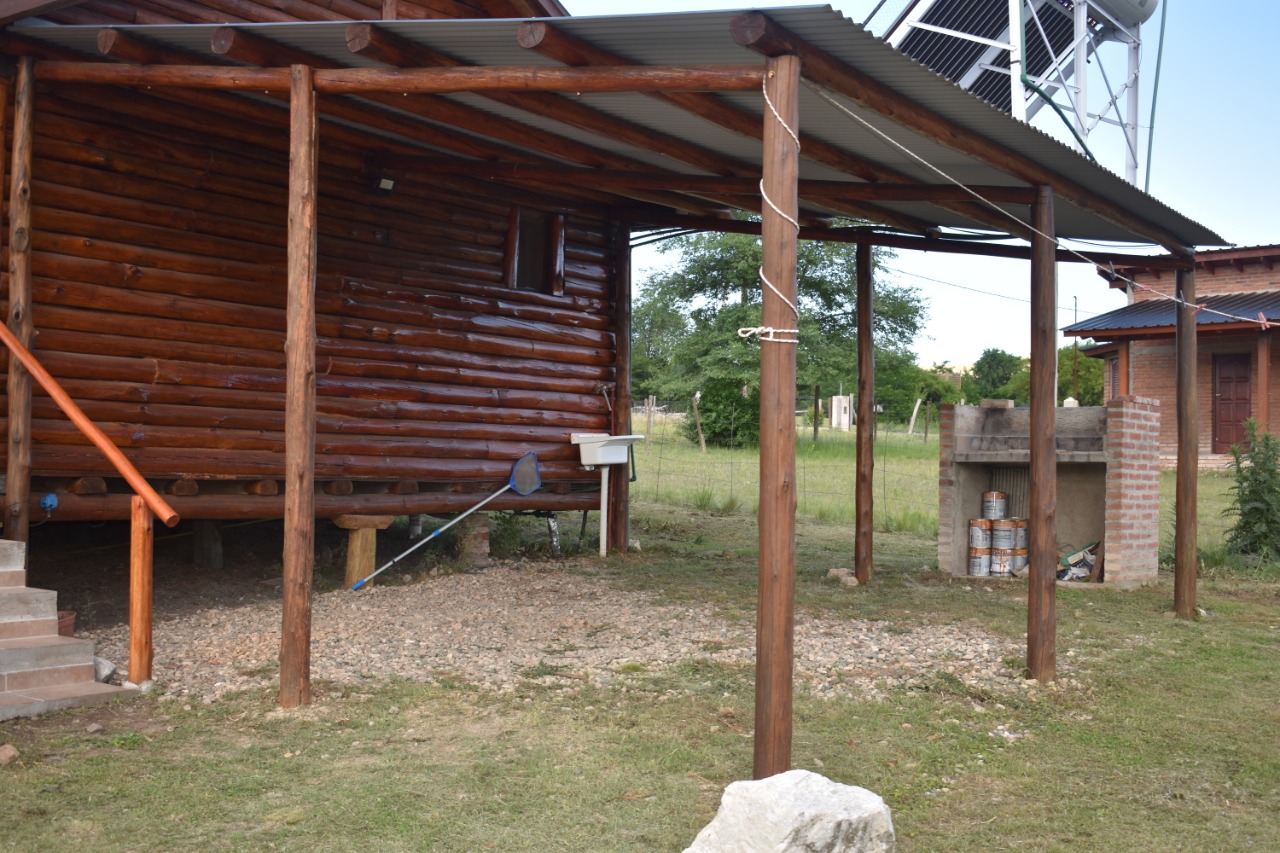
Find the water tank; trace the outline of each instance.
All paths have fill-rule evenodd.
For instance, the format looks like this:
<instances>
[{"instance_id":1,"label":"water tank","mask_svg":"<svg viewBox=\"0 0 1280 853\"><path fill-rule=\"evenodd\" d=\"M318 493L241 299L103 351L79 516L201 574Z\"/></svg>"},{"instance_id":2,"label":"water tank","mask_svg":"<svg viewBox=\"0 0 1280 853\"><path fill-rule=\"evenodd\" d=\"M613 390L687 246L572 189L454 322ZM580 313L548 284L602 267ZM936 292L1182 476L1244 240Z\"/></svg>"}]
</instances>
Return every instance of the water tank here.
<instances>
[{"instance_id":1,"label":"water tank","mask_svg":"<svg viewBox=\"0 0 1280 853\"><path fill-rule=\"evenodd\" d=\"M1089 5L1100 9L1104 11L1124 27L1129 28L1145 23L1153 14L1160 0L1089 0Z\"/></svg>"}]
</instances>

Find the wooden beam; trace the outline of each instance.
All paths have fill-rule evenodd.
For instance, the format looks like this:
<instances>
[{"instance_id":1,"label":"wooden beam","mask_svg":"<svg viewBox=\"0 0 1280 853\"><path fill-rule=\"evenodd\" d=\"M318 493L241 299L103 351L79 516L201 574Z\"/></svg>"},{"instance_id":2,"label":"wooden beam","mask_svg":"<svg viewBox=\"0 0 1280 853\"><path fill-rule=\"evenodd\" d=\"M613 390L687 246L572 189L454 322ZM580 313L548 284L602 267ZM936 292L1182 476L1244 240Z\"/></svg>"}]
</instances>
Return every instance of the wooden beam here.
<instances>
[{"instance_id":1,"label":"wooden beam","mask_svg":"<svg viewBox=\"0 0 1280 853\"><path fill-rule=\"evenodd\" d=\"M920 251L1030 260L1031 251L1028 247L969 240L923 238L884 232L872 227L828 228L808 226L801 228L800 239L848 243L870 242L874 245ZM618 211L619 217L637 227L645 226L682 228L688 230L754 234L760 234L760 223L750 221L660 213L638 210L630 211ZM1093 252L1081 253L1059 250L1055 254L1056 262L1089 263L1103 268L1113 263L1134 262L1136 256ZM1162 269L1174 270L1190 267L1189 260L1177 258L1162 258L1157 260Z\"/></svg>"},{"instance_id":2,"label":"wooden beam","mask_svg":"<svg viewBox=\"0 0 1280 853\"><path fill-rule=\"evenodd\" d=\"M1117 394L1126 396L1131 394L1130 367L1130 351L1132 345L1130 341L1120 341L1118 348L1118 369L1120 376L1120 390Z\"/></svg>"},{"instance_id":3,"label":"wooden beam","mask_svg":"<svg viewBox=\"0 0 1280 853\"><path fill-rule=\"evenodd\" d=\"M1271 333L1267 330L1263 330L1258 333L1257 346L1257 378L1258 394L1257 411L1255 418L1259 434L1270 432L1270 389Z\"/></svg>"},{"instance_id":4,"label":"wooden beam","mask_svg":"<svg viewBox=\"0 0 1280 853\"><path fill-rule=\"evenodd\" d=\"M605 67L627 63L627 59L576 37L545 22L529 22L522 25L518 37L519 44L568 65ZM734 133L757 139L762 138L759 118L713 94L664 92L648 95L716 124ZM869 182L914 183L912 176L859 156L816 137L801 132L802 157ZM864 212L851 214L875 222L925 234L932 234L936 227L931 223L884 208L861 203ZM961 202L953 210L1004 233L1009 229L1012 221L977 205ZM851 212L844 202L843 212Z\"/></svg>"},{"instance_id":5,"label":"wooden beam","mask_svg":"<svg viewBox=\"0 0 1280 853\"><path fill-rule=\"evenodd\" d=\"M283 613L280 664L280 706L289 708L310 703L311 598L315 549L314 468L316 385L315 365L316 335L314 300L317 258L317 166L318 160L317 115L311 68L294 65L291 74L289 201L288 211L287 378L286 414Z\"/></svg>"},{"instance_id":6,"label":"wooden beam","mask_svg":"<svg viewBox=\"0 0 1280 853\"><path fill-rule=\"evenodd\" d=\"M1198 391L1196 382L1197 348L1195 270L1186 270L1175 273L1175 293L1180 300L1177 309L1175 381L1176 385L1177 464L1175 500L1174 587L1175 613L1178 618L1189 620L1196 619L1198 544L1197 500L1198 482L1199 434Z\"/></svg>"},{"instance_id":7,"label":"wooden beam","mask_svg":"<svg viewBox=\"0 0 1280 853\"><path fill-rule=\"evenodd\" d=\"M794 136L799 129L798 94L800 63L796 56L769 57L766 96L773 107L764 111L763 193L769 200L763 216L761 276L772 285L763 288L762 326L777 329L776 340L761 339L759 553L754 778L762 779L790 769L792 740L796 491L795 458L796 430L795 415L796 331L798 327L796 269L797 243L794 219L798 213L797 181L799 152Z\"/></svg>"},{"instance_id":8,"label":"wooden beam","mask_svg":"<svg viewBox=\"0 0 1280 853\"><path fill-rule=\"evenodd\" d=\"M314 71L315 91L326 94L443 94L498 91L568 92L579 94L660 91L749 91L761 87L762 71L758 65L729 66L550 68L544 66L472 67L417 69L335 68ZM138 87L165 87L246 91L287 91L290 71L284 68L245 68L222 66L167 66L145 67L59 61L40 61L35 73L39 81Z\"/></svg>"},{"instance_id":9,"label":"wooden beam","mask_svg":"<svg viewBox=\"0 0 1280 853\"><path fill-rule=\"evenodd\" d=\"M1028 676L1045 684L1056 678L1056 576L1058 559L1056 513L1057 481L1056 430L1057 362L1057 287L1054 254L1055 226L1053 190L1044 185L1032 210L1033 234L1031 265L1031 344L1029 519L1028 643L1027 652Z\"/></svg>"},{"instance_id":10,"label":"wooden beam","mask_svg":"<svg viewBox=\"0 0 1280 853\"><path fill-rule=\"evenodd\" d=\"M855 531L855 575L859 583L865 585L870 581L873 558L873 507L874 444L876 423L874 370L873 307L873 261L871 243L857 243L856 254L856 279L858 358L857 388L858 392L855 503L856 526Z\"/></svg>"},{"instance_id":11,"label":"wooden beam","mask_svg":"<svg viewBox=\"0 0 1280 853\"><path fill-rule=\"evenodd\" d=\"M519 94L491 92L483 95L489 99L624 143L655 152L672 159L716 174L736 176L751 182L751 188L745 192L754 198L758 196L758 170L755 165L742 162L684 140L597 110L570 98L550 93L524 92ZM466 63L368 23L351 24L347 29L348 46L352 51L387 64L402 67L460 67ZM931 227L929 223L875 206L855 205L833 202L833 209L842 213L924 233ZM746 204L740 198L733 205L759 211L758 201ZM692 192L696 189L675 187L679 191ZM626 65L620 57L613 64ZM758 120L750 122L758 130ZM637 163L637 167L643 170L645 165ZM587 185L599 186L590 180Z\"/></svg>"},{"instance_id":12,"label":"wooden beam","mask_svg":"<svg viewBox=\"0 0 1280 853\"><path fill-rule=\"evenodd\" d=\"M29 348L34 337L32 310L31 218L32 212L31 186L33 153L34 93L33 60L24 57L18 65L16 78L9 215L10 220L7 327L22 345ZM32 381L30 373L11 352L8 359L7 391L8 437L5 493L6 503L3 531L6 538L24 542L28 540L30 515L29 504L32 447L30 430Z\"/></svg>"},{"instance_id":13,"label":"wooden beam","mask_svg":"<svg viewBox=\"0 0 1280 853\"><path fill-rule=\"evenodd\" d=\"M129 619L129 652L128 680L138 686L152 680L153 646L152 626L154 525L152 512L140 496L134 495L130 497L131 525Z\"/></svg>"},{"instance_id":14,"label":"wooden beam","mask_svg":"<svg viewBox=\"0 0 1280 853\"><path fill-rule=\"evenodd\" d=\"M778 24L762 12L747 12L735 19L732 26L734 38L740 44L767 56L792 51L801 57L806 78L944 146L976 158L1031 185L1052 187L1055 195L1086 211L1093 213L1145 240L1160 244L1176 255L1190 257L1195 252L1189 241L1131 213L1126 209L1028 158L1019 152L940 115L914 100L906 97L875 78L855 69Z\"/></svg>"},{"instance_id":15,"label":"wooden beam","mask_svg":"<svg viewBox=\"0 0 1280 853\"><path fill-rule=\"evenodd\" d=\"M612 411L612 432L616 435L630 434L632 402L630 384L632 356L631 346L632 324L631 303L632 299L631 276L630 229L624 224L618 224L613 234L612 249L612 262L615 353ZM629 546L629 494L630 466L621 466L616 476L610 477L609 548L616 552L626 553Z\"/></svg>"},{"instance_id":16,"label":"wooden beam","mask_svg":"<svg viewBox=\"0 0 1280 853\"><path fill-rule=\"evenodd\" d=\"M377 158L379 165L406 170L445 170L464 175L511 182L552 183L564 181L582 181L603 189L647 189L739 195L759 195L758 177L692 175L675 172L610 170L446 158L428 156L394 155ZM972 197L963 189L952 185L883 183L819 180L799 180L799 196L816 200L877 201L919 201L936 202L959 201ZM972 188L991 200L1006 203L1031 204L1036 192L1031 188L982 186Z\"/></svg>"},{"instance_id":17,"label":"wooden beam","mask_svg":"<svg viewBox=\"0 0 1280 853\"><path fill-rule=\"evenodd\" d=\"M603 68L549 68L545 66L471 67L416 69L383 69L365 68L320 70L314 73L317 91L327 94L406 93L447 94L465 92L511 91L558 92L581 94L662 91L753 91L761 86L763 71L758 65L730 66L623 66Z\"/></svg>"},{"instance_id":18,"label":"wooden beam","mask_svg":"<svg viewBox=\"0 0 1280 853\"><path fill-rule=\"evenodd\" d=\"M439 135L441 123L468 133L457 135L460 144L451 147L470 156L495 159L495 146L483 144L474 134L501 141L536 153L516 157L521 162L537 163L544 157L573 161L591 166L624 169L647 168L647 164L528 125L517 123L453 101L438 94L365 93L365 99L381 106L354 104L348 99L330 99L324 103L325 113L351 121L351 109L363 107L367 115L374 116L384 107L422 117L432 122L431 136ZM303 63L316 69L343 70L337 63L324 57L281 44L259 35L237 28L216 28L211 37L211 49L216 53L248 64L268 67ZM706 201L673 194L634 192L629 194L632 198L682 210L713 212L719 209ZM410 56L408 47L397 43L400 58L422 60L424 64L444 63L446 58L425 48ZM588 184L572 186L572 196L589 198L601 204L613 204L615 200L587 188ZM532 97L565 100L551 93L526 93L516 96L505 93L488 93L489 97L504 102ZM544 186L537 189L565 196L566 184L555 181L550 188Z\"/></svg>"}]
</instances>

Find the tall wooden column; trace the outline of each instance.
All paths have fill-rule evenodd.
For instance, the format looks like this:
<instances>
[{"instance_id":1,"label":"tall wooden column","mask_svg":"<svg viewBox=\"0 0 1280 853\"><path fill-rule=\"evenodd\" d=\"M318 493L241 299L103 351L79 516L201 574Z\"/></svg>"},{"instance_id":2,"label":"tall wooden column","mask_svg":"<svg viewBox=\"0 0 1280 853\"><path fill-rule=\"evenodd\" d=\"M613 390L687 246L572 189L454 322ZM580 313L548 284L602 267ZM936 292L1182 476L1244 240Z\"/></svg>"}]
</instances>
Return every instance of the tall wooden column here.
<instances>
[{"instance_id":1,"label":"tall wooden column","mask_svg":"<svg viewBox=\"0 0 1280 853\"><path fill-rule=\"evenodd\" d=\"M285 484L282 630L279 705L288 708L310 703L310 668L311 599L314 564L314 467L316 381L315 372L315 306L317 211L317 120L311 68L295 64L291 69L290 114L290 154L287 253L288 274L286 352Z\"/></svg>"},{"instance_id":2,"label":"tall wooden column","mask_svg":"<svg viewBox=\"0 0 1280 853\"><path fill-rule=\"evenodd\" d=\"M614 290L615 312L614 328L616 353L615 364L615 390L613 396L612 429L615 435L629 434L631 430L631 326L630 227L621 223L616 227L613 238ZM630 465L618 465L610 478L611 485L608 541L608 547L614 551L627 552L629 532L629 495Z\"/></svg>"},{"instance_id":3,"label":"tall wooden column","mask_svg":"<svg viewBox=\"0 0 1280 853\"><path fill-rule=\"evenodd\" d=\"M1057 307L1056 288L1054 198L1052 188L1040 186L1032 212L1033 234L1031 240L1031 332L1029 523L1030 566L1028 596L1028 677L1044 682L1053 681L1056 675L1056 582L1057 560L1056 505L1057 481L1056 475Z\"/></svg>"},{"instance_id":4,"label":"tall wooden column","mask_svg":"<svg viewBox=\"0 0 1280 853\"><path fill-rule=\"evenodd\" d=\"M856 524L855 537L855 575L861 585L870 581L873 553L873 508L874 443L876 421L874 371L872 247L870 243L858 243L856 248L858 364L858 393L855 501Z\"/></svg>"},{"instance_id":5,"label":"tall wooden column","mask_svg":"<svg viewBox=\"0 0 1280 853\"><path fill-rule=\"evenodd\" d=\"M12 162L12 180L9 205L10 224L9 247L8 328L23 345L30 350L34 334L32 313L31 220L31 178L33 154L33 107L34 87L33 60L27 56L19 62L16 77ZM8 539L25 542L28 538L30 514L29 505L32 444L30 429L32 380L28 371L11 354L8 360L7 392L8 408L8 439L5 496L4 536Z\"/></svg>"},{"instance_id":6,"label":"tall wooden column","mask_svg":"<svg viewBox=\"0 0 1280 853\"><path fill-rule=\"evenodd\" d=\"M790 769L792 737L792 683L794 616L796 476L795 451L796 440L795 403L796 343L761 339L759 555L754 777L761 779ZM793 134L798 133L798 86L800 63L795 55L768 58L765 90L769 101L764 110L763 191L768 198L763 207L762 233L763 317L764 328L797 329L796 286L798 146ZM792 334L779 334L780 339L794 339Z\"/></svg>"},{"instance_id":7,"label":"tall wooden column","mask_svg":"<svg viewBox=\"0 0 1280 853\"><path fill-rule=\"evenodd\" d=\"M1196 379L1197 345L1194 269L1176 271L1175 281L1176 295L1182 302L1178 303L1176 333L1176 370L1177 461L1174 552L1175 564L1174 598L1176 615L1183 619L1195 619L1196 609L1198 523L1196 512L1198 481L1199 429Z\"/></svg>"}]
</instances>

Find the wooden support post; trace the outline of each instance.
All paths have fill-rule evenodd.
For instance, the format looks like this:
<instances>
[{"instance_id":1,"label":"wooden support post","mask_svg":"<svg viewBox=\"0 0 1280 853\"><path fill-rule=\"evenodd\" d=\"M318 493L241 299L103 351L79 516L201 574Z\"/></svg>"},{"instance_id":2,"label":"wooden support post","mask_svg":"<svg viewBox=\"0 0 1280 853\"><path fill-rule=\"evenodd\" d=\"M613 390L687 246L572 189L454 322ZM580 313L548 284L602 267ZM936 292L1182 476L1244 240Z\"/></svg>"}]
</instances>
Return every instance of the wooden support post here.
<instances>
[{"instance_id":1,"label":"wooden support post","mask_svg":"<svg viewBox=\"0 0 1280 853\"><path fill-rule=\"evenodd\" d=\"M220 570L224 568L224 556L221 526L221 521L201 519L193 521L193 561L196 566L203 569Z\"/></svg>"},{"instance_id":2,"label":"wooden support post","mask_svg":"<svg viewBox=\"0 0 1280 853\"><path fill-rule=\"evenodd\" d=\"M31 175L33 154L34 80L32 58L24 57L18 65L16 81L11 174L8 297L7 326L23 346L30 348L35 333L31 312L32 288L31 244ZM4 535L7 539L26 542L28 538L30 515L29 507L31 460L31 375L11 353L8 360L7 394L8 406L8 436Z\"/></svg>"},{"instance_id":3,"label":"wooden support post","mask_svg":"<svg viewBox=\"0 0 1280 853\"><path fill-rule=\"evenodd\" d=\"M1031 263L1031 343L1029 525L1030 566L1028 588L1028 677L1046 684L1056 678L1056 602L1057 536L1056 520L1057 466L1056 450L1057 330L1054 194L1050 187L1041 186L1032 213L1033 227Z\"/></svg>"},{"instance_id":4,"label":"wooden support post","mask_svg":"<svg viewBox=\"0 0 1280 853\"><path fill-rule=\"evenodd\" d=\"M1198 484L1199 431L1196 377L1197 349L1195 271L1191 270L1178 270L1175 274L1176 295L1181 301L1177 306L1176 345L1176 369L1177 469L1176 479L1174 556L1175 562L1174 596L1176 617L1189 620L1196 618L1198 523L1196 511Z\"/></svg>"},{"instance_id":5,"label":"wooden support post","mask_svg":"<svg viewBox=\"0 0 1280 853\"><path fill-rule=\"evenodd\" d=\"M631 433L631 326L630 226L619 223L613 235L615 369L612 411L612 430L615 435L626 435ZM612 551L626 553L629 543L629 501L630 465L620 465L611 480L608 543Z\"/></svg>"},{"instance_id":6,"label":"wooden support post","mask_svg":"<svg viewBox=\"0 0 1280 853\"><path fill-rule=\"evenodd\" d=\"M1259 332L1257 344L1257 382L1258 392L1257 411L1254 417L1259 434L1270 432L1270 388L1271 334L1268 329Z\"/></svg>"},{"instance_id":7,"label":"wooden support post","mask_svg":"<svg viewBox=\"0 0 1280 853\"><path fill-rule=\"evenodd\" d=\"M373 573L376 569L376 543L377 531L387 529L397 516L386 515L381 516L341 515L334 518L334 523L339 527L349 531L345 570L345 585L348 589L357 582ZM365 586L372 586L375 581L369 581Z\"/></svg>"},{"instance_id":8,"label":"wooden support post","mask_svg":"<svg viewBox=\"0 0 1280 853\"><path fill-rule=\"evenodd\" d=\"M855 520L855 575L860 585L870 581L873 558L874 476L874 445L876 421L875 406L873 317L873 265L871 244L863 241L856 246L856 299L858 350L858 372L857 376L858 398L856 444Z\"/></svg>"},{"instance_id":9,"label":"wooden support post","mask_svg":"<svg viewBox=\"0 0 1280 853\"><path fill-rule=\"evenodd\" d=\"M142 498L136 495L130 498L131 516L130 584L129 628L130 644L128 680L136 685L142 685L152 679L153 648L152 628L154 521L153 514Z\"/></svg>"},{"instance_id":10,"label":"wooden support post","mask_svg":"<svg viewBox=\"0 0 1280 853\"><path fill-rule=\"evenodd\" d=\"M283 569L284 573L279 704L286 709L310 703L310 665L311 599L314 562L315 399L316 395L315 356L316 345L315 306L317 211L317 118L311 68L296 65L291 67L289 200L288 209L288 280L286 334L285 500Z\"/></svg>"},{"instance_id":11,"label":"wooden support post","mask_svg":"<svg viewBox=\"0 0 1280 853\"><path fill-rule=\"evenodd\" d=\"M777 333L782 340L761 340L759 573L753 778L761 779L789 770L791 761L794 618L796 476L795 455L796 436L795 405L796 346L793 333ZM769 201L764 206L762 244L763 309L762 326L780 330L798 329L796 285L798 145L793 135L799 132L798 100L799 60L794 56L780 56L767 59L765 91L769 102L764 111L763 192Z\"/></svg>"}]
</instances>

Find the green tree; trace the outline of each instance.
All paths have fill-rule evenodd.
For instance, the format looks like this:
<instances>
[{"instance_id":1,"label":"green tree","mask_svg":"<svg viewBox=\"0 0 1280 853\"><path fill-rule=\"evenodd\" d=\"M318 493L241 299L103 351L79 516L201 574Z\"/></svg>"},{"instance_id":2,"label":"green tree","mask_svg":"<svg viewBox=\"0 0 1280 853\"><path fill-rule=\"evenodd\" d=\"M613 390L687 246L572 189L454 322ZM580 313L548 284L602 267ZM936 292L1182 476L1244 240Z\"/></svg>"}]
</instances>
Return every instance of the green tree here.
<instances>
[{"instance_id":1,"label":"green tree","mask_svg":"<svg viewBox=\"0 0 1280 853\"><path fill-rule=\"evenodd\" d=\"M970 370L963 376L961 390L964 398L975 405L983 399L1000 398L1002 389L1013 377L1022 365L1022 358L998 349L986 349Z\"/></svg>"},{"instance_id":2,"label":"green tree","mask_svg":"<svg viewBox=\"0 0 1280 853\"><path fill-rule=\"evenodd\" d=\"M1057 351L1057 401L1059 405L1069 397L1075 397L1081 406L1097 406L1104 404L1103 375L1103 364L1101 360L1089 357L1078 351L1074 345L1067 345ZM998 397L1012 399L1019 405L1028 405L1030 398L1030 359L1025 359L1019 369L997 393Z\"/></svg>"},{"instance_id":3,"label":"green tree","mask_svg":"<svg viewBox=\"0 0 1280 853\"><path fill-rule=\"evenodd\" d=\"M632 304L632 382L633 396L638 399L661 393L660 381L668 374L676 346L689 331L690 323L686 316L666 302L647 291L642 291Z\"/></svg>"},{"instance_id":4,"label":"green tree","mask_svg":"<svg viewBox=\"0 0 1280 853\"><path fill-rule=\"evenodd\" d=\"M678 266L651 276L644 284L644 294L689 321L689 332L672 348L661 378L653 378L662 395L689 400L695 391L702 391L700 410L707 440L717 444L747 444L758 441L759 340L739 337L738 329L760 326L761 280L760 239L749 235L710 233L677 238L664 245L664 251L680 253ZM847 385L856 378L856 251L853 245L803 241L798 245L797 270L800 341L797 350L797 385L811 390L815 384L833 392L841 382ZM920 295L912 288L877 280L874 291L877 359L906 353L926 316Z\"/></svg>"}]
</instances>

